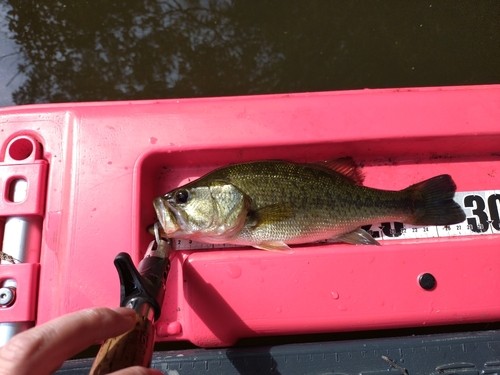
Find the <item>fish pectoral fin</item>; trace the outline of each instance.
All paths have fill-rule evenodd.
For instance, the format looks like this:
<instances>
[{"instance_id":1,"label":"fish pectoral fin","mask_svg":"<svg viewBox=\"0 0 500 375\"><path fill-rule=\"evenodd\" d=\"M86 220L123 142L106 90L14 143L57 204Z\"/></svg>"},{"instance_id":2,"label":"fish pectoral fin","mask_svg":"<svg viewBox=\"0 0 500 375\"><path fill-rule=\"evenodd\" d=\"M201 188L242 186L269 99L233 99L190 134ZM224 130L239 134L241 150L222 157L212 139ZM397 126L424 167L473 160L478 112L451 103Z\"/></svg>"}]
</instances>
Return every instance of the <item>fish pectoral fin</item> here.
<instances>
[{"instance_id":1,"label":"fish pectoral fin","mask_svg":"<svg viewBox=\"0 0 500 375\"><path fill-rule=\"evenodd\" d=\"M380 246L380 243L373 238L370 234L361 228L359 228L351 232L343 234L339 236L335 237L335 240L341 242L358 245L373 245Z\"/></svg>"},{"instance_id":2,"label":"fish pectoral fin","mask_svg":"<svg viewBox=\"0 0 500 375\"><path fill-rule=\"evenodd\" d=\"M294 216L293 210L290 204L286 203L279 203L264 207L258 210L248 213L247 220L247 225L255 228L262 225L278 222L285 220Z\"/></svg>"},{"instance_id":3,"label":"fish pectoral fin","mask_svg":"<svg viewBox=\"0 0 500 375\"><path fill-rule=\"evenodd\" d=\"M353 158L349 157L326 160L314 163L313 165L321 166L339 173L347 177L357 184L361 186L364 180L364 176L362 172L360 167L354 162Z\"/></svg>"},{"instance_id":4,"label":"fish pectoral fin","mask_svg":"<svg viewBox=\"0 0 500 375\"><path fill-rule=\"evenodd\" d=\"M264 242L261 242L252 246L256 248L268 251L285 253L292 254L293 254L293 250L285 243L281 241L268 241Z\"/></svg>"}]
</instances>

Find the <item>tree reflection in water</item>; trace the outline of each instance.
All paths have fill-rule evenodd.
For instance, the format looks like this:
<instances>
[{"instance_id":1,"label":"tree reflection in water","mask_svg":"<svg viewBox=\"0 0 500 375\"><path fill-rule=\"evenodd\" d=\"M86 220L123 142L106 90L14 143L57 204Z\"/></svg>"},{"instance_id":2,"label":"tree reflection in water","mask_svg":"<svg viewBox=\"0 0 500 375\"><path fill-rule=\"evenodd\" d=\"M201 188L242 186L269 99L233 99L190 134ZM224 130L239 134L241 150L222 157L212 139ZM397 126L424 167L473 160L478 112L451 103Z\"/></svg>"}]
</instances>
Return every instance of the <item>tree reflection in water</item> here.
<instances>
[{"instance_id":1,"label":"tree reflection in water","mask_svg":"<svg viewBox=\"0 0 500 375\"><path fill-rule=\"evenodd\" d=\"M71 1L66 2L47 0L28 1L20 0L10 0L11 9L9 25L22 49L26 61L19 68L27 77L27 82L13 95L16 103L50 102L198 96L219 94L221 86L228 95L241 93L250 81L255 91L272 90L276 82L272 74L275 66L284 56L273 51L272 45L264 39L257 29L250 27L236 30L237 26L231 17L234 9L227 1L183 1L171 0L161 1L151 0L119 2L105 0Z\"/></svg>"},{"instance_id":2,"label":"tree reflection in water","mask_svg":"<svg viewBox=\"0 0 500 375\"><path fill-rule=\"evenodd\" d=\"M18 69L27 77L25 83L13 94L16 104L28 103L211 96L342 89L485 83L500 82L500 71L494 63L500 61L499 32L497 28L500 18L496 1L462 1L460 7L416 1L399 2L294 0L90 0L78 1L56 0L0 0L11 8L8 17L9 27L25 59Z\"/></svg>"}]
</instances>

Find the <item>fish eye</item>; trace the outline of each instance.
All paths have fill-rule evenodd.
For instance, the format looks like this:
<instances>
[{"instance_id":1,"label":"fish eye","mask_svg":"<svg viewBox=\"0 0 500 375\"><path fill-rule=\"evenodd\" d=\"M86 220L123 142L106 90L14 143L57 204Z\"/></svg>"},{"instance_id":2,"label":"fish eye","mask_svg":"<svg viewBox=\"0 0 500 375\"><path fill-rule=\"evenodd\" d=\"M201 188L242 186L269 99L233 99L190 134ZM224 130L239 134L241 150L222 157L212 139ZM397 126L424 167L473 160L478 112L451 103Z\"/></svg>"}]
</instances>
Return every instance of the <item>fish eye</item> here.
<instances>
[{"instance_id":1,"label":"fish eye","mask_svg":"<svg viewBox=\"0 0 500 375\"><path fill-rule=\"evenodd\" d=\"M180 190L175 193L175 202L178 204L183 204L188 202L190 195L188 191L184 189Z\"/></svg>"}]
</instances>

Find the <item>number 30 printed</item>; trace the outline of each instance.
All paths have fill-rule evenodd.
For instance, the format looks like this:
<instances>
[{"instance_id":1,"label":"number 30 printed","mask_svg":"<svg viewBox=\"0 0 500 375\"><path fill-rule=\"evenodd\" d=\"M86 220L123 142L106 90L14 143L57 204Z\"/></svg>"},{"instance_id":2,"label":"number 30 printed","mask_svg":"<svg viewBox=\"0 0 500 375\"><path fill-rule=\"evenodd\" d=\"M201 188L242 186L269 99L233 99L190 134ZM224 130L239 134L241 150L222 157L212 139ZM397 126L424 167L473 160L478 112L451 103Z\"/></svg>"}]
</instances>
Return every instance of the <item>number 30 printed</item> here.
<instances>
[{"instance_id":1,"label":"number 30 printed","mask_svg":"<svg viewBox=\"0 0 500 375\"><path fill-rule=\"evenodd\" d=\"M500 230L500 217L499 212L500 194L492 194L487 198L487 202L489 214L486 211L486 203L484 197L477 195L468 195L464 197L464 207L472 208L472 213L475 217L467 217L468 226L473 232L480 233L486 232L490 229L490 225L499 232Z\"/></svg>"}]
</instances>

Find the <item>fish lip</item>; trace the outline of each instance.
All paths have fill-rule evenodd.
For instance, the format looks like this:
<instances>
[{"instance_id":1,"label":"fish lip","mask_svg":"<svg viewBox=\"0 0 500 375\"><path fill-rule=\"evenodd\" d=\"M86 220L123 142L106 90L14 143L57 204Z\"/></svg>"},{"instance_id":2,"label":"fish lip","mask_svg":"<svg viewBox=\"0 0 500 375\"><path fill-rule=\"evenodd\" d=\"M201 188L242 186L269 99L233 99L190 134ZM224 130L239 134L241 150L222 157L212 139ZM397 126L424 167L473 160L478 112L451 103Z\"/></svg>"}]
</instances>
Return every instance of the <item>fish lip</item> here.
<instances>
[{"instance_id":1,"label":"fish lip","mask_svg":"<svg viewBox=\"0 0 500 375\"><path fill-rule=\"evenodd\" d=\"M153 200L153 205L155 209L158 219L165 232L169 237L175 232L179 229L179 227L176 221L174 216L171 212L169 208L168 202L166 201L165 197L158 197Z\"/></svg>"}]
</instances>

